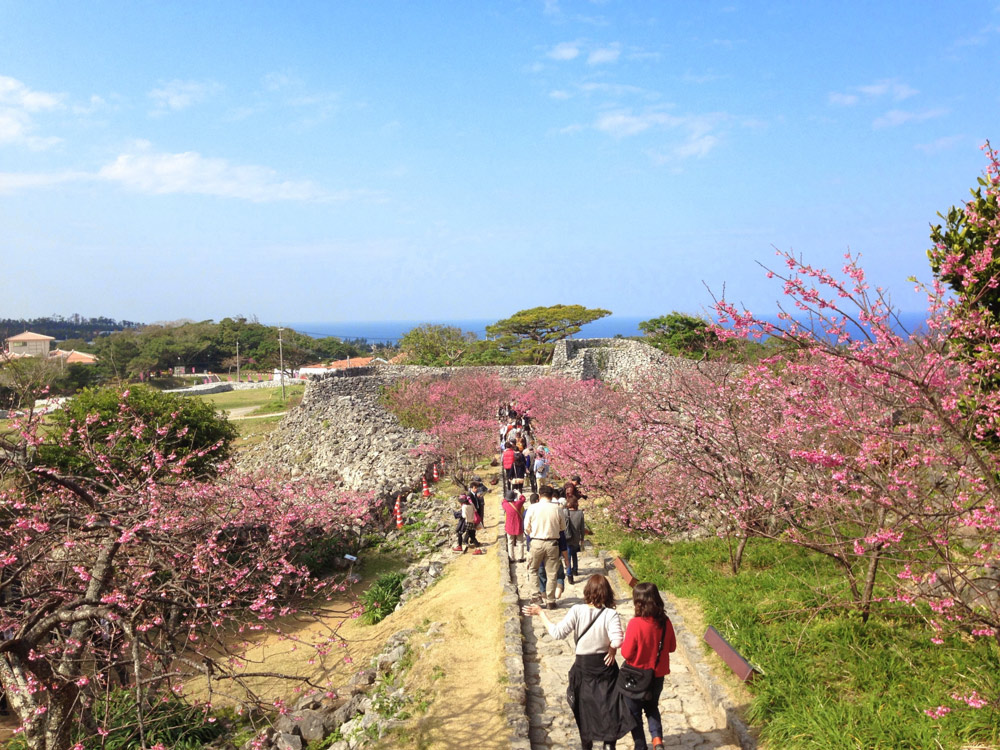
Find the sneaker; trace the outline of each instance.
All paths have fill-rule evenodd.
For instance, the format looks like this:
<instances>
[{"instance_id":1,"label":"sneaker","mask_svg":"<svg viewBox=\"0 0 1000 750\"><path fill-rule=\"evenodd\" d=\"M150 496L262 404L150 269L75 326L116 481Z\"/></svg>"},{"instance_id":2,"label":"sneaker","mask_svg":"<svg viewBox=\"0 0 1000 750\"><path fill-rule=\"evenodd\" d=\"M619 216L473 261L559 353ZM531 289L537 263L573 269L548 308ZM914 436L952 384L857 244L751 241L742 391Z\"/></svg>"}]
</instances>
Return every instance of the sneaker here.
<instances>
[{"instance_id":1,"label":"sneaker","mask_svg":"<svg viewBox=\"0 0 1000 750\"><path fill-rule=\"evenodd\" d=\"M473 550L472 554L475 555L482 555L487 554L485 550L481 548L477 548Z\"/></svg>"},{"instance_id":2,"label":"sneaker","mask_svg":"<svg viewBox=\"0 0 1000 750\"><path fill-rule=\"evenodd\" d=\"M452 548L452 551L457 552L464 552L464 550L462 546L456 546Z\"/></svg>"}]
</instances>

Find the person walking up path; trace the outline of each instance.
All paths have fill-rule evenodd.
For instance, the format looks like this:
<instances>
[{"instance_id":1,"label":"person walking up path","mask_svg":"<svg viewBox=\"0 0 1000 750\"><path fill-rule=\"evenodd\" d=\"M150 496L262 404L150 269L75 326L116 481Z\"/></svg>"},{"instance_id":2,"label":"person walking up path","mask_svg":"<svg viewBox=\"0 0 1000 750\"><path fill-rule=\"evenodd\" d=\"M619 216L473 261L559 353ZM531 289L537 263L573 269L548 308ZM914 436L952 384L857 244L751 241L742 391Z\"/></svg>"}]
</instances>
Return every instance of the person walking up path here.
<instances>
[{"instance_id":1,"label":"person walking up path","mask_svg":"<svg viewBox=\"0 0 1000 750\"><path fill-rule=\"evenodd\" d=\"M580 747L579 732L566 698L567 676L575 658L573 639L553 640L540 617L521 616L527 689L527 710L532 750L566 750ZM685 750L740 750L728 730L716 720L687 664L675 655L666 678L659 704L663 731L663 747ZM559 622L573 605L583 603L583 586L591 574L607 572L590 547L584 547L578 552L579 568L574 584L568 586L556 609L546 612L550 621ZM515 567L519 598L522 605L530 604L537 589L537 573L525 564L512 563ZM610 577L616 589L617 609L624 625L634 614L631 593L613 573ZM616 743L620 750L632 750L632 738L627 735Z\"/></svg>"}]
</instances>

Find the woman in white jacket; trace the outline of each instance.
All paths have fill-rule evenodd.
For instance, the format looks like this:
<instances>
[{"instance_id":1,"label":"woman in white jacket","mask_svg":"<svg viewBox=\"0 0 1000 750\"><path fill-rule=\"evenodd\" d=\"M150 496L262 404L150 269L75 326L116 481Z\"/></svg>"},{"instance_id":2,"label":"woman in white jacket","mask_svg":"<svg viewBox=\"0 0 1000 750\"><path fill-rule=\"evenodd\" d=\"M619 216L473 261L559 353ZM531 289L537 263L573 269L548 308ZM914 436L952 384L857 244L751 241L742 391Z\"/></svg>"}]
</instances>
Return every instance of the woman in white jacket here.
<instances>
[{"instance_id":1,"label":"woman in white jacket","mask_svg":"<svg viewBox=\"0 0 1000 750\"><path fill-rule=\"evenodd\" d=\"M619 615L615 609L614 594L609 582L604 575L591 575L584 588L584 604L574 605L558 624L553 624L539 605L525 606L522 611L526 615L540 615L551 637L561 639L572 633L576 641L576 659L570 671L567 696L579 730L583 749L592 750L595 742L603 743L604 750L614 750L617 740L632 730L634 721L623 699L615 688L618 672L616 654L623 641L624 633Z\"/></svg>"}]
</instances>

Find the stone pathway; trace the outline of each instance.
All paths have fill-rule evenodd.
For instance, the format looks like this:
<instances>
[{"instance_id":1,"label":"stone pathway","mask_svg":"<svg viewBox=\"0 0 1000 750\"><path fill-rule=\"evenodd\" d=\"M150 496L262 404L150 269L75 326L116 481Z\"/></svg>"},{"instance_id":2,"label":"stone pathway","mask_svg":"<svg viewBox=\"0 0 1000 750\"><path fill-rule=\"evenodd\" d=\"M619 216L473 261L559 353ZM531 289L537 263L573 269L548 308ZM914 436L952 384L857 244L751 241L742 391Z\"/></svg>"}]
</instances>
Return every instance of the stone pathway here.
<instances>
[{"instance_id":1,"label":"stone pathway","mask_svg":"<svg viewBox=\"0 0 1000 750\"><path fill-rule=\"evenodd\" d=\"M557 642L549 636L540 617L521 616L529 735L532 750L561 750L580 747L579 734L565 698L569 670L574 660L572 637ZM709 706L689 666L679 653L671 654L671 674L667 676L660 702L665 747L689 750L739 750L739 746ZM556 610L547 612L549 619L558 622L570 606L582 602L583 586L589 576L596 573L608 574L616 592L624 626L633 613L631 595L616 573L606 571L602 560L589 547L579 553L580 574L573 585L568 585ZM537 575L529 576L525 563L511 563L516 566L517 592L521 603L529 603L537 588ZM619 739L618 748L632 748L631 736Z\"/></svg>"}]
</instances>

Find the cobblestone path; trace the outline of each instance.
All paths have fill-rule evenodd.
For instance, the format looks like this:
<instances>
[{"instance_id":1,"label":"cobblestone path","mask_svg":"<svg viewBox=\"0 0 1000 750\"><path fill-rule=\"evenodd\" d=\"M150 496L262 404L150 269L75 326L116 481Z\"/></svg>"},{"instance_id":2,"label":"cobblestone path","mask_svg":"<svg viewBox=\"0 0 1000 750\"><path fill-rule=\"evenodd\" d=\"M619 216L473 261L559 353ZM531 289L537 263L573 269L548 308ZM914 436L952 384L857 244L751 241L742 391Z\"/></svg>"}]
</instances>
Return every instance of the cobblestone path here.
<instances>
[{"instance_id":1,"label":"cobblestone path","mask_svg":"<svg viewBox=\"0 0 1000 750\"><path fill-rule=\"evenodd\" d=\"M562 750L580 747L579 734L565 698L569 670L574 660L572 636L558 642L549 636L540 617L520 617L524 641L525 678L527 686L527 709L532 750ZM667 676L660 702L665 747L689 750L740 750L728 730L715 719L686 661L677 653L671 655L671 674ZM606 573L600 560L588 549L579 553L580 575L573 586L568 584L556 610L547 612L549 619L557 623L571 605L582 603L583 583L593 573ZM538 590L536 575L529 576L525 563L511 563L516 566L518 595L522 603L529 603L533 594ZM614 572L608 574L616 591L618 607L624 626L633 613L631 594ZM634 745L629 735L618 741L618 747L624 750Z\"/></svg>"}]
</instances>

